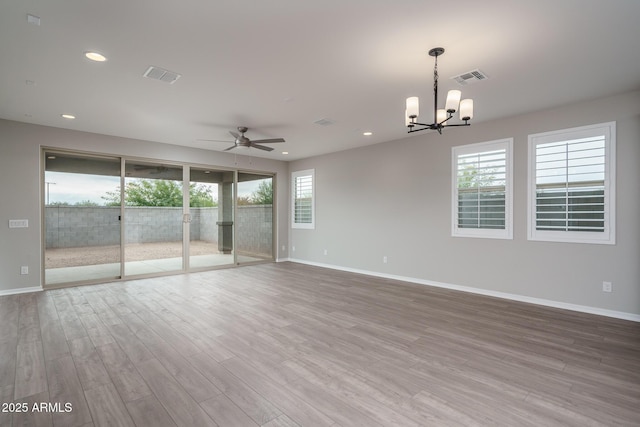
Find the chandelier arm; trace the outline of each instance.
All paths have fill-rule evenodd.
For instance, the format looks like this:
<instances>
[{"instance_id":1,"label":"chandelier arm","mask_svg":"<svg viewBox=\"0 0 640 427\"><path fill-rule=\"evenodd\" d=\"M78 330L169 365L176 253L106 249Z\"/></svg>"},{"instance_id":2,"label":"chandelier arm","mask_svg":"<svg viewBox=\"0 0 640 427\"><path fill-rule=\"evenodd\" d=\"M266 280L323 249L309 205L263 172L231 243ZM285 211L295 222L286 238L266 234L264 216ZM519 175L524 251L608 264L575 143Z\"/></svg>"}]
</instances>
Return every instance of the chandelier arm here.
<instances>
[{"instance_id":1,"label":"chandelier arm","mask_svg":"<svg viewBox=\"0 0 640 427\"><path fill-rule=\"evenodd\" d=\"M412 125L422 126L425 127L429 127L437 125L437 123L434 123L428 124L416 122L412 122Z\"/></svg>"},{"instance_id":2,"label":"chandelier arm","mask_svg":"<svg viewBox=\"0 0 640 427\"><path fill-rule=\"evenodd\" d=\"M424 127L426 128L416 129L411 129L406 133L412 133L421 131L426 130L432 130L436 128Z\"/></svg>"},{"instance_id":3,"label":"chandelier arm","mask_svg":"<svg viewBox=\"0 0 640 427\"><path fill-rule=\"evenodd\" d=\"M467 122L463 123L457 124L448 124L447 127L454 127L467 126L471 126L471 124Z\"/></svg>"},{"instance_id":4,"label":"chandelier arm","mask_svg":"<svg viewBox=\"0 0 640 427\"><path fill-rule=\"evenodd\" d=\"M447 122L449 120L453 118L453 115L451 114L449 114L447 118L442 121L438 123L437 121L436 124L438 125L442 125L442 124Z\"/></svg>"},{"instance_id":5,"label":"chandelier arm","mask_svg":"<svg viewBox=\"0 0 640 427\"><path fill-rule=\"evenodd\" d=\"M437 130L442 127L437 124L430 124L414 123L414 125L422 126L421 128L415 129L414 130L414 126L411 126L408 132L408 133L412 133L421 131L426 130Z\"/></svg>"}]
</instances>

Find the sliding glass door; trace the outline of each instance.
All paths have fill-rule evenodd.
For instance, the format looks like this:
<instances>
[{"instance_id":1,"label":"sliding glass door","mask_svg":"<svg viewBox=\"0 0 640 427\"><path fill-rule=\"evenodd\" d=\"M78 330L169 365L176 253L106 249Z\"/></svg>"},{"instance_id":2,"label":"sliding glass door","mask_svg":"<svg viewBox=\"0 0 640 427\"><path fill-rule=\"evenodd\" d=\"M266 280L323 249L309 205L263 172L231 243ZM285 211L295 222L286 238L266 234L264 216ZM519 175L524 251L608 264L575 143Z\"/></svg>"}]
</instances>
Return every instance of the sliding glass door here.
<instances>
[{"instance_id":1,"label":"sliding glass door","mask_svg":"<svg viewBox=\"0 0 640 427\"><path fill-rule=\"evenodd\" d=\"M44 226L44 285L53 285L66 283L107 280L119 278L121 274L120 261L120 216L120 158L114 158L45 151L44 156L43 208Z\"/></svg>"},{"instance_id":2,"label":"sliding glass door","mask_svg":"<svg viewBox=\"0 0 640 427\"><path fill-rule=\"evenodd\" d=\"M206 168L191 167L189 183L189 246L189 269L194 270L234 264L233 233L234 226L233 209L235 172L218 170Z\"/></svg>"},{"instance_id":3,"label":"sliding glass door","mask_svg":"<svg viewBox=\"0 0 640 427\"><path fill-rule=\"evenodd\" d=\"M57 286L69 283L95 283L124 278L152 276L184 271L196 271L231 265L273 260L274 197L273 176L264 174L105 156L81 154L45 149L43 153L44 285Z\"/></svg>"},{"instance_id":4,"label":"sliding glass door","mask_svg":"<svg viewBox=\"0 0 640 427\"><path fill-rule=\"evenodd\" d=\"M269 175L243 172L238 172L236 215L236 236L237 260L238 264L266 260L273 260L273 177Z\"/></svg>"},{"instance_id":5,"label":"sliding glass door","mask_svg":"<svg viewBox=\"0 0 640 427\"><path fill-rule=\"evenodd\" d=\"M179 271L183 269L183 171L181 166L160 164L151 162L125 161L124 190L124 275L129 276Z\"/></svg>"}]
</instances>

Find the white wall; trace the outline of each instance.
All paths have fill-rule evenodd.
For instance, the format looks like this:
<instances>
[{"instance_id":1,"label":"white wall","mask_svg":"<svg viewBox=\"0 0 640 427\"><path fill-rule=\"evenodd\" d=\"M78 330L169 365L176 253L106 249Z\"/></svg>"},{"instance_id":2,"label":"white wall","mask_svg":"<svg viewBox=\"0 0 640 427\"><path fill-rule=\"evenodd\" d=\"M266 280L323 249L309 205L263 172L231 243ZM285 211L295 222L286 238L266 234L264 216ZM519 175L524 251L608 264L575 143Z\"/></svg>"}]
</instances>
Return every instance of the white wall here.
<instances>
[{"instance_id":1,"label":"white wall","mask_svg":"<svg viewBox=\"0 0 640 427\"><path fill-rule=\"evenodd\" d=\"M41 198L40 151L41 146L90 152L181 162L205 166L234 168L251 171L262 171L276 174L277 210L279 217L277 224L278 258L288 257L280 247L288 241L287 213L288 209L288 184L287 162L197 149L164 144L27 124L0 119L0 294L32 290L41 286L41 217L40 202ZM8 229L9 219L29 219L29 229ZM20 266L29 266L29 275L20 275Z\"/></svg>"},{"instance_id":2,"label":"white wall","mask_svg":"<svg viewBox=\"0 0 640 427\"><path fill-rule=\"evenodd\" d=\"M475 124L468 128L446 129L443 135L427 132L396 141L291 162L289 172L314 168L316 183L316 230L290 230L291 259L311 263L448 285L469 287L481 293L494 294L564 306L576 305L589 311L640 319L640 91L628 94L495 121ZM527 240L527 138L529 134L604 122L617 121L617 245L600 245L536 242ZM514 137L514 240L500 240L451 237L451 146L495 140L508 137ZM613 293L602 293L602 281L613 281ZM388 256L388 264L382 264L382 256Z\"/></svg>"}]
</instances>

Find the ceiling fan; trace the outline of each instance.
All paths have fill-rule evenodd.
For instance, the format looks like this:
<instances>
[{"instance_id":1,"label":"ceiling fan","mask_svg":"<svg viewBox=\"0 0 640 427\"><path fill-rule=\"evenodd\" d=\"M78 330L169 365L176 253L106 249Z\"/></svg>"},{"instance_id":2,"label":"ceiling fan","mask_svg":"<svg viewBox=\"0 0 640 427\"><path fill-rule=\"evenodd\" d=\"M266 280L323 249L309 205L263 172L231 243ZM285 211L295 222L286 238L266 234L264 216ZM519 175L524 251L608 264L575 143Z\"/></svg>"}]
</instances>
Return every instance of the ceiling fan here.
<instances>
[{"instance_id":1,"label":"ceiling fan","mask_svg":"<svg viewBox=\"0 0 640 427\"><path fill-rule=\"evenodd\" d=\"M232 131L228 132L235 138L234 143L235 144L222 151L228 151L235 148L251 148L251 147L266 151L272 151L273 148L261 145L259 144L274 143L281 143L286 141L282 138L262 139L253 141L248 138L244 135L248 128L240 125L237 129L240 133ZM229 141L211 140L199 140L202 141L212 141L227 142Z\"/></svg>"}]
</instances>

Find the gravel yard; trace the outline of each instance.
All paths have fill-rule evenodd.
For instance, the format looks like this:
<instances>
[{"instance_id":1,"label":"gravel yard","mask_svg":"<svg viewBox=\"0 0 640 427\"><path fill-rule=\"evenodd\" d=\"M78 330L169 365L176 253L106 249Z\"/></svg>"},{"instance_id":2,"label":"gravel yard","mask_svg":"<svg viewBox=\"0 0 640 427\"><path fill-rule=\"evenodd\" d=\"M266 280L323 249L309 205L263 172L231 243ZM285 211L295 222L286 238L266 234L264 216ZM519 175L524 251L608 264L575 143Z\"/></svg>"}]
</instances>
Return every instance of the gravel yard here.
<instances>
[{"instance_id":1,"label":"gravel yard","mask_svg":"<svg viewBox=\"0 0 640 427\"><path fill-rule=\"evenodd\" d=\"M120 261L120 245L104 246L45 249L45 269L55 268L116 263ZM126 261L136 261L182 257L182 242L158 242L156 243L130 244L125 245L125 253ZM218 242L192 241L190 245L190 255L218 254Z\"/></svg>"}]
</instances>

